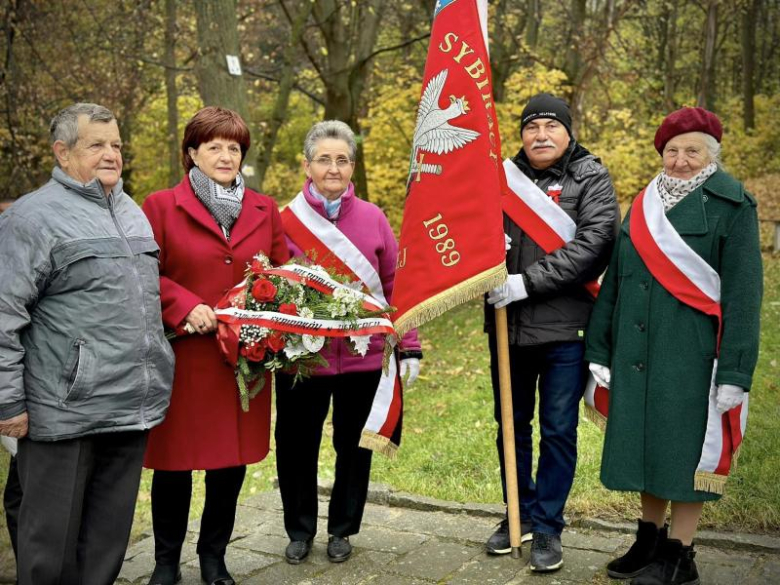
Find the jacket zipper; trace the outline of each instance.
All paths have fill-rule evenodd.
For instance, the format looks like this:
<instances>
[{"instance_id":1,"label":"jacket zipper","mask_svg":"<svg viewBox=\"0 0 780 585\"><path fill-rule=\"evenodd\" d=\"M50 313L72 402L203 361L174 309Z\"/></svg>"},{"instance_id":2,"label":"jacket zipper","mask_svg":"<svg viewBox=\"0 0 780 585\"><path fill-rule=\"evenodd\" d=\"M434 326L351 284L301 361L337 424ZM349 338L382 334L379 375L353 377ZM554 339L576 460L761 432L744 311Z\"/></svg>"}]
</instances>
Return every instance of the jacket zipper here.
<instances>
[{"instance_id":1,"label":"jacket zipper","mask_svg":"<svg viewBox=\"0 0 780 585\"><path fill-rule=\"evenodd\" d=\"M130 262L137 282L144 327L144 361L143 368L145 384L145 388L140 410L141 423L144 429L149 429L145 417L145 408L150 386L150 376L148 371L149 355L151 344L149 338L149 333L147 323L147 312L145 304L144 293L140 275L135 262L135 257L126 235L119 222L115 214L114 205L113 192L107 196L109 210L112 220L130 255Z\"/></svg>"}]
</instances>

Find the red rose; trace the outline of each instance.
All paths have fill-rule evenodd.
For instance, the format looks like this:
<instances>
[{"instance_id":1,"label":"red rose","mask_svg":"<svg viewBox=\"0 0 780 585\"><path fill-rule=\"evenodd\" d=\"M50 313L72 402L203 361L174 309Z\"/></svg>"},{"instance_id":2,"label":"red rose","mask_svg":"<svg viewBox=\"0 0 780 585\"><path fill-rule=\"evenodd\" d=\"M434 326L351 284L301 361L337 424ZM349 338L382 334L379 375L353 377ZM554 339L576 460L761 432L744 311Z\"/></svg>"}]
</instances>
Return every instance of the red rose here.
<instances>
[{"instance_id":1,"label":"red rose","mask_svg":"<svg viewBox=\"0 0 780 585\"><path fill-rule=\"evenodd\" d=\"M275 297L277 290L274 284L270 280L258 278L253 285L252 290L252 296L259 302L267 302L272 301Z\"/></svg>"},{"instance_id":2,"label":"red rose","mask_svg":"<svg viewBox=\"0 0 780 585\"><path fill-rule=\"evenodd\" d=\"M278 312L285 314L296 316L297 314L297 306L293 303L283 303L279 305Z\"/></svg>"},{"instance_id":3,"label":"red rose","mask_svg":"<svg viewBox=\"0 0 780 585\"><path fill-rule=\"evenodd\" d=\"M263 360L265 356L266 349L263 345L259 343L255 343L254 345L248 346L245 345L241 347L240 354L248 360L251 361L259 362Z\"/></svg>"},{"instance_id":4,"label":"red rose","mask_svg":"<svg viewBox=\"0 0 780 585\"><path fill-rule=\"evenodd\" d=\"M250 270L254 275L260 276L265 269L262 263L258 259L254 259L251 264Z\"/></svg>"},{"instance_id":5,"label":"red rose","mask_svg":"<svg viewBox=\"0 0 780 585\"><path fill-rule=\"evenodd\" d=\"M278 352L282 350L285 346L285 341L281 332L275 332L264 339L265 346L270 350L274 352Z\"/></svg>"}]
</instances>

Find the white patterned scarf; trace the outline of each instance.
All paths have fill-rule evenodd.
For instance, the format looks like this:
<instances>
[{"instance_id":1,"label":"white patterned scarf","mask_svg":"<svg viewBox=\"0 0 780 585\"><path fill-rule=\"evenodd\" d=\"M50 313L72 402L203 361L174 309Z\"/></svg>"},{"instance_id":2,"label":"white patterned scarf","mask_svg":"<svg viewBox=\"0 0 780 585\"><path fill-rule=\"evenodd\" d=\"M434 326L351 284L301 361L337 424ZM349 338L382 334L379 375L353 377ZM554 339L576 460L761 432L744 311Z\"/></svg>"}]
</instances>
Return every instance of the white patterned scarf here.
<instances>
[{"instance_id":1,"label":"white patterned scarf","mask_svg":"<svg viewBox=\"0 0 780 585\"><path fill-rule=\"evenodd\" d=\"M666 213L687 195L703 184L717 169L716 163L711 163L691 179L681 179L672 177L663 172L660 173L657 178L657 187Z\"/></svg>"},{"instance_id":2,"label":"white patterned scarf","mask_svg":"<svg viewBox=\"0 0 780 585\"><path fill-rule=\"evenodd\" d=\"M198 167L194 166L189 172L189 177L194 193L209 211L222 229L228 241L230 231L241 211L245 187L240 172L236 177L233 185L228 188L223 187L204 174Z\"/></svg>"}]
</instances>

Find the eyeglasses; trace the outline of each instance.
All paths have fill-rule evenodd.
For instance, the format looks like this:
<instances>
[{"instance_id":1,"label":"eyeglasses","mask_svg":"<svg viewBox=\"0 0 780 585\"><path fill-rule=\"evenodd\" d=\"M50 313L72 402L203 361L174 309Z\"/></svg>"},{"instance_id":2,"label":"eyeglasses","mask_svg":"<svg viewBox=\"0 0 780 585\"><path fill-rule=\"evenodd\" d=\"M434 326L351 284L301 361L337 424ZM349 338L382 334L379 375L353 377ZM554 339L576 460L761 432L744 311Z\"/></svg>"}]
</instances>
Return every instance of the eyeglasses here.
<instances>
[{"instance_id":1,"label":"eyeglasses","mask_svg":"<svg viewBox=\"0 0 780 585\"><path fill-rule=\"evenodd\" d=\"M341 157L334 160L329 157L321 157L310 161L313 163L323 168L331 168L334 163L338 169L343 169L354 162L346 158Z\"/></svg>"}]
</instances>

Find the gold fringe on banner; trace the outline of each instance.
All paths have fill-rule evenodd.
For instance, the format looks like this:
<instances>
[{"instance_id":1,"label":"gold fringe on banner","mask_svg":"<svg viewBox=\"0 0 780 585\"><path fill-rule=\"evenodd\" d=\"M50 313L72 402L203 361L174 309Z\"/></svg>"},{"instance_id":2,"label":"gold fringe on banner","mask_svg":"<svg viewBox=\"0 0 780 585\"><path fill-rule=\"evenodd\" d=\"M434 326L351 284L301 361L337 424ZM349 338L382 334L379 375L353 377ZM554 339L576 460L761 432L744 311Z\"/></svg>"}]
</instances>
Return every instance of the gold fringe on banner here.
<instances>
[{"instance_id":1,"label":"gold fringe on banner","mask_svg":"<svg viewBox=\"0 0 780 585\"><path fill-rule=\"evenodd\" d=\"M359 443L359 447L365 448L384 455L393 460L397 456L398 445L391 442L388 438L367 430L363 430L361 436Z\"/></svg>"},{"instance_id":2,"label":"gold fringe on banner","mask_svg":"<svg viewBox=\"0 0 780 585\"><path fill-rule=\"evenodd\" d=\"M452 308L479 296L504 283L508 275L505 262L468 279L418 304L398 319L395 323L396 332L400 338L407 332L441 315Z\"/></svg>"},{"instance_id":3,"label":"gold fringe on banner","mask_svg":"<svg viewBox=\"0 0 780 585\"><path fill-rule=\"evenodd\" d=\"M593 407L587 404L585 406L585 415L588 420L594 424L603 432L605 432L606 428L607 419L599 412Z\"/></svg>"},{"instance_id":4,"label":"gold fringe on banner","mask_svg":"<svg viewBox=\"0 0 780 585\"><path fill-rule=\"evenodd\" d=\"M724 495L727 476L717 474L709 472L696 471L694 479L694 489L698 491L704 491L722 495Z\"/></svg>"}]
</instances>

